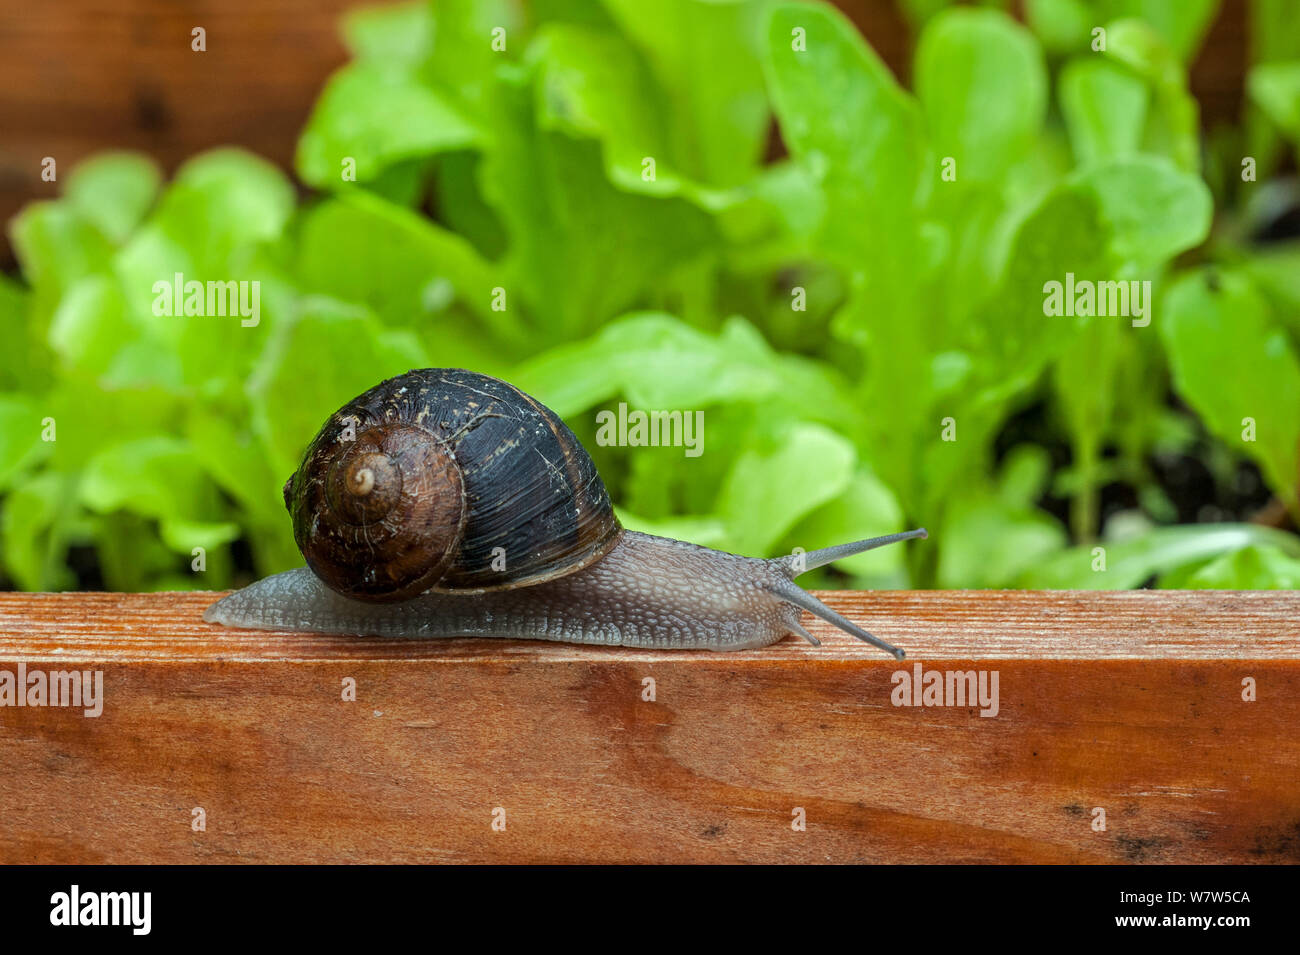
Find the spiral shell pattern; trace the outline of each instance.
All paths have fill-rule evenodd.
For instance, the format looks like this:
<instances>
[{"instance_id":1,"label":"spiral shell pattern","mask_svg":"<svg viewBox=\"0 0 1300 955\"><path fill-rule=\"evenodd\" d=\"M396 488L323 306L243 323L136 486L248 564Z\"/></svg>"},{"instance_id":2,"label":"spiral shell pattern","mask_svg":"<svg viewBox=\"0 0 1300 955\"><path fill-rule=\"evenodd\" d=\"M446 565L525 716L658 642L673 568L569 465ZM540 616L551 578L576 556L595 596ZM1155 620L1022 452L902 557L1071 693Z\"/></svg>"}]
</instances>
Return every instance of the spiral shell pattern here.
<instances>
[{"instance_id":1,"label":"spiral shell pattern","mask_svg":"<svg viewBox=\"0 0 1300 955\"><path fill-rule=\"evenodd\" d=\"M613 546L622 530L593 463L575 436L554 413L517 388L496 378L458 369L422 369L387 380L357 397L331 416L308 448L303 464L285 486L285 500L293 518L295 540L313 572L332 589L347 596L370 601L402 601L427 590L470 591L519 587L569 574L595 562Z\"/></svg>"}]
</instances>

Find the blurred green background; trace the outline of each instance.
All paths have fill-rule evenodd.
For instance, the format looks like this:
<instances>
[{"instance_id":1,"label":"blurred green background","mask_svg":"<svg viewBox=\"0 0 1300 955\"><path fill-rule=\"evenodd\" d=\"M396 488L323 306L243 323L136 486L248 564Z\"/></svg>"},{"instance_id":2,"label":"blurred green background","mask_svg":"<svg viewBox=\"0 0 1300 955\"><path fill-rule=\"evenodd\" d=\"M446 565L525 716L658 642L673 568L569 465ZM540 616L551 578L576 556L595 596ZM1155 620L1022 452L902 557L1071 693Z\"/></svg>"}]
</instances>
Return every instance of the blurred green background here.
<instances>
[{"instance_id":1,"label":"blurred green background","mask_svg":"<svg viewBox=\"0 0 1300 955\"><path fill-rule=\"evenodd\" d=\"M327 83L298 142L296 183L258 156L232 149L194 155L168 182L145 156L108 152L61 174L61 199L32 203L8 224L19 271L0 278L0 573L12 589L221 589L300 564L279 489L328 413L372 384L416 366L461 366L504 377L556 409L589 447L627 525L759 557L923 525L931 540L847 559L809 584L866 587L1294 587L1300 580L1300 216L1295 175L1300 128L1300 34L1285 0L1256 2L1242 124L1203 137L1186 72L1219 5L1213 0L1028 0L1014 11L908 0L917 50L904 88L841 13L823 3L442 0L354 10L340 24L353 60ZM623 401L635 409L704 410L704 449L597 447L595 413ZM1148 327L1115 317L1046 317L1043 286L1070 273L1091 280L1151 280L1155 299ZM260 281L261 319L153 315L155 281Z\"/></svg>"}]
</instances>

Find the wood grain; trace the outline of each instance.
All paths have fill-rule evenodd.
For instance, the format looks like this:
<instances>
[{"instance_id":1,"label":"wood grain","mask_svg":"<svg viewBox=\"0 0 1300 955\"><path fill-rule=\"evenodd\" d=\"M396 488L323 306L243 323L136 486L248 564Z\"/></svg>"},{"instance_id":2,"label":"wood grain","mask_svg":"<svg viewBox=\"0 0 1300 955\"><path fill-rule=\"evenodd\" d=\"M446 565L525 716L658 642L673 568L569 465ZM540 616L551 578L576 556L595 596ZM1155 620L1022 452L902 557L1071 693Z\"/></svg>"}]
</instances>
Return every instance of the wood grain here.
<instances>
[{"instance_id":1,"label":"wood grain","mask_svg":"<svg viewBox=\"0 0 1300 955\"><path fill-rule=\"evenodd\" d=\"M298 136L328 75L348 59L337 29L342 10L359 5L355 0L192 0L182 4L161 0L70 0L48 3L0 0L0 171L0 218L7 220L26 201L57 197L66 174L80 160L105 149L141 150L157 159L169 173L197 152L223 145L243 146L289 170ZM43 182L40 161L48 156L57 159L60 182ZM206 30L206 52L191 50L193 28Z\"/></svg>"},{"instance_id":2,"label":"wood grain","mask_svg":"<svg viewBox=\"0 0 1300 955\"><path fill-rule=\"evenodd\" d=\"M105 707L97 719L68 708L0 707L0 862L618 862L1300 862L1300 597L1292 592L974 592L822 593L828 603L910 651L901 664L806 617L822 648L789 640L763 650L730 654L649 652L484 640L432 643L222 630L198 618L215 594L0 594L0 670L96 668L104 673ZM974 707L895 707L893 674L923 668L997 671L1000 711L987 719ZM207 831L191 830L192 808L206 810ZM1246 676L1257 681L1258 702L1241 700ZM357 702L341 701L347 677L357 681ZM794 808L806 811L807 831L791 830ZM1096 807L1106 810L1106 831L1092 830ZM655 702L641 699L646 677L655 679ZM505 832L490 826L497 807L505 809Z\"/></svg>"}]
</instances>

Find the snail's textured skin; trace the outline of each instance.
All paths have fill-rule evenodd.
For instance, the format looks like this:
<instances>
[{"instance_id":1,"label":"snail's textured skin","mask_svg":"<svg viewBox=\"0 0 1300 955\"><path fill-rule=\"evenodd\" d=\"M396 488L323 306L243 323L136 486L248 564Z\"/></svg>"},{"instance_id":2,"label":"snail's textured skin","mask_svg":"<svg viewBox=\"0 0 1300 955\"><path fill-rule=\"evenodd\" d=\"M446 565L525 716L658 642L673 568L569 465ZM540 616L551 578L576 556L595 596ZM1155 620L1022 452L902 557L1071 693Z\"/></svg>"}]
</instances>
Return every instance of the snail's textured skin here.
<instances>
[{"instance_id":1,"label":"snail's textured skin","mask_svg":"<svg viewBox=\"0 0 1300 955\"><path fill-rule=\"evenodd\" d=\"M529 587L472 594L431 592L398 603L365 603L332 592L306 568L275 575L225 597L203 615L206 621L237 627L395 637L496 637L663 649L739 650L767 646L793 631L800 617L800 609L780 600L765 587L791 579L780 562L747 558L672 540L625 530L604 558L576 573Z\"/></svg>"}]
</instances>

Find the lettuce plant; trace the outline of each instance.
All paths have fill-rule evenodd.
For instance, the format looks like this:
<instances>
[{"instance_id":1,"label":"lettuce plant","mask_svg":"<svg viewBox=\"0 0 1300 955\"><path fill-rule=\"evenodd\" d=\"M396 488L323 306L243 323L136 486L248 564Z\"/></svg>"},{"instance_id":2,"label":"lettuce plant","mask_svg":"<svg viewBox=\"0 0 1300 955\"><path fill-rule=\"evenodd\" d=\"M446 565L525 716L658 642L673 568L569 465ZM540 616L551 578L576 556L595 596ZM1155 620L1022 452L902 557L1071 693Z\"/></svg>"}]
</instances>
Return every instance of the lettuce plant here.
<instances>
[{"instance_id":1,"label":"lettuce plant","mask_svg":"<svg viewBox=\"0 0 1300 955\"><path fill-rule=\"evenodd\" d=\"M328 81L298 142L295 182L265 161L235 149L195 156L167 184L146 157L105 153L70 172L57 199L28 206L9 226L22 273L0 279L0 530L5 578L14 587L215 588L298 564L279 489L327 412L378 380L420 365L463 366L510 379L564 415L593 453L627 525L759 556L926 525L933 537L923 548L866 553L821 576L826 586L1291 587L1300 576L1300 244L1257 241L1260 204L1300 139L1300 49L1289 47L1282 3L1256 3L1257 32L1244 126L1204 142L1186 71L1218 6L1210 0L1042 0L1026 3L1023 23L996 9L904 2L918 35L906 87L844 16L825 3L540 0L532 4L446 0L356 10L342 24L352 60ZM705 412L701 451L599 444L596 413L618 407ZM1181 514L1162 461L1199 461L1214 491L1262 480L1271 522ZM159 313L157 282L258 282L258 318ZM1073 280L1146 290L1143 316L1047 312L1047 286Z\"/></svg>"}]
</instances>

